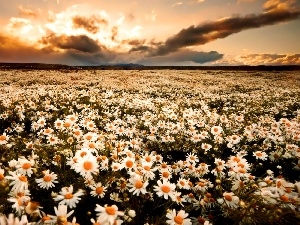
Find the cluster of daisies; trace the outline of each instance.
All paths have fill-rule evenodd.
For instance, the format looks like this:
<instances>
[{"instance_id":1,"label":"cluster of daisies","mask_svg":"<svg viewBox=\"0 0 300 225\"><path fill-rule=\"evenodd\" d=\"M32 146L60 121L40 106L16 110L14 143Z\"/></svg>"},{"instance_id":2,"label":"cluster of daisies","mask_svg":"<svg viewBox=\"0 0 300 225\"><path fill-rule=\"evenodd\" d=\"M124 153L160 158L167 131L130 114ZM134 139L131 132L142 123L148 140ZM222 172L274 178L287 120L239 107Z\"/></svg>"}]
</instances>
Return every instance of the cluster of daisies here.
<instances>
[{"instance_id":1,"label":"cluster of daisies","mask_svg":"<svg viewBox=\"0 0 300 225\"><path fill-rule=\"evenodd\" d=\"M192 71L173 71L153 72L151 76L133 71L124 71L117 76L106 71L102 74L90 73L95 82L104 82L93 86L89 79L77 79L81 73L58 78L59 85L25 86L4 85L0 98L0 225L39 224L65 225L86 224L102 225L125 224L168 224L173 225L206 224L232 224L238 221L247 224L254 224L258 222L277 223L287 215L295 221L300 210L300 112L299 107L300 89L296 82L287 90L271 79L247 76L250 82L241 76L241 83L232 87L234 76L206 73L201 76ZM52 73L38 71L43 83L47 77L55 80ZM242 85L244 81L254 83L248 86ZM73 86L64 82L70 78ZM124 84L125 79L133 82ZM89 74L85 71L82 76Z\"/></svg>"}]
</instances>

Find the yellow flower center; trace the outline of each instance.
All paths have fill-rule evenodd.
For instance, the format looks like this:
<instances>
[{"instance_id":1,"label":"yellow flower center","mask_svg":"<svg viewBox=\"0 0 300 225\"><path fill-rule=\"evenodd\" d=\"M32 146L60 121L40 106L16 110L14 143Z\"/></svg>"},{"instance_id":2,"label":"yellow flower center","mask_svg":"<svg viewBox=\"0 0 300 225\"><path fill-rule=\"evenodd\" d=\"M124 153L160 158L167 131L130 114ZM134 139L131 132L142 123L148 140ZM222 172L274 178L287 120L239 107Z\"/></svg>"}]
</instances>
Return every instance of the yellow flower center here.
<instances>
[{"instance_id":1,"label":"yellow flower center","mask_svg":"<svg viewBox=\"0 0 300 225\"><path fill-rule=\"evenodd\" d=\"M86 136L87 141L88 140L91 140L92 139L92 135L90 135Z\"/></svg>"},{"instance_id":2,"label":"yellow flower center","mask_svg":"<svg viewBox=\"0 0 300 225\"><path fill-rule=\"evenodd\" d=\"M88 154L85 152L81 152L80 155L82 157Z\"/></svg>"},{"instance_id":3,"label":"yellow flower center","mask_svg":"<svg viewBox=\"0 0 300 225\"><path fill-rule=\"evenodd\" d=\"M127 160L129 161L126 161L126 167L131 168L133 167L133 162L131 160Z\"/></svg>"},{"instance_id":4,"label":"yellow flower center","mask_svg":"<svg viewBox=\"0 0 300 225\"><path fill-rule=\"evenodd\" d=\"M69 122L65 122L63 126L66 128L69 128L71 125L71 123Z\"/></svg>"},{"instance_id":5,"label":"yellow flower center","mask_svg":"<svg viewBox=\"0 0 300 225\"><path fill-rule=\"evenodd\" d=\"M146 171L150 171L150 167L148 166L144 166L144 168Z\"/></svg>"},{"instance_id":6,"label":"yellow flower center","mask_svg":"<svg viewBox=\"0 0 300 225\"><path fill-rule=\"evenodd\" d=\"M2 141L6 140L6 136L2 135L0 137L0 141Z\"/></svg>"},{"instance_id":7,"label":"yellow flower center","mask_svg":"<svg viewBox=\"0 0 300 225\"><path fill-rule=\"evenodd\" d=\"M163 185L161 188L161 190L165 193L169 193L171 189L170 188L169 186Z\"/></svg>"},{"instance_id":8,"label":"yellow flower center","mask_svg":"<svg viewBox=\"0 0 300 225\"><path fill-rule=\"evenodd\" d=\"M95 148L96 147L94 143L89 143L89 148Z\"/></svg>"},{"instance_id":9,"label":"yellow flower center","mask_svg":"<svg viewBox=\"0 0 300 225\"><path fill-rule=\"evenodd\" d=\"M51 219L49 216L46 216L42 217L42 222L44 222L48 220L52 220Z\"/></svg>"},{"instance_id":10,"label":"yellow flower center","mask_svg":"<svg viewBox=\"0 0 300 225\"><path fill-rule=\"evenodd\" d=\"M87 161L85 162L84 162L83 166L85 170L90 170L94 167L93 166L92 162L88 161Z\"/></svg>"},{"instance_id":11,"label":"yellow flower center","mask_svg":"<svg viewBox=\"0 0 300 225\"><path fill-rule=\"evenodd\" d=\"M169 177L169 173L165 171L165 172L162 173L162 175L164 178L168 178Z\"/></svg>"},{"instance_id":12,"label":"yellow flower center","mask_svg":"<svg viewBox=\"0 0 300 225\"><path fill-rule=\"evenodd\" d=\"M223 197L228 201L232 201L232 196L228 194L227 194Z\"/></svg>"},{"instance_id":13,"label":"yellow flower center","mask_svg":"<svg viewBox=\"0 0 300 225\"><path fill-rule=\"evenodd\" d=\"M106 208L106 213L110 215L115 215L116 211L113 207L109 206L107 207Z\"/></svg>"},{"instance_id":14,"label":"yellow flower center","mask_svg":"<svg viewBox=\"0 0 300 225\"><path fill-rule=\"evenodd\" d=\"M2 174L0 174L0 181L4 180L4 175Z\"/></svg>"},{"instance_id":15,"label":"yellow flower center","mask_svg":"<svg viewBox=\"0 0 300 225\"><path fill-rule=\"evenodd\" d=\"M97 187L95 191L96 193L100 195L101 194L103 193L104 188L102 187Z\"/></svg>"},{"instance_id":16,"label":"yellow flower center","mask_svg":"<svg viewBox=\"0 0 300 225\"><path fill-rule=\"evenodd\" d=\"M139 180L136 182L135 181L135 186L138 190L139 189L143 187L143 182Z\"/></svg>"},{"instance_id":17,"label":"yellow flower center","mask_svg":"<svg viewBox=\"0 0 300 225\"><path fill-rule=\"evenodd\" d=\"M73 198L73 194L72 193L68 193L64 196L66 200L67 199L72 199Z\"/></svg>"},{"instance_id":18,"label":"yellow flower center","mask_svg":"<svg viewBox=\"0 0 300 225\"><path fill-rule=\"evenodd\" d=\"M178 224L183 224L183 218L180 216L175 216L174 219L175 223Z\"/></svg>"},{"instance_id":19,"label":"yellow flower center","mask_svg":"<svg viewBox=\"0 0 300 225\"><path fill-rule=\"evenodd\" d=\"M27 182L27 180L26 176L22 175L20 177L19 175L19 180L23 182Z\"/></svg>"},{"instance_id":20,"label":"yellow flower center","mask_svg":"<svg viewBox=\"0 0 300 225\"><path fill-rule=\"evenodd\" d=\"M262 153L261 152L257 152L256 155L256 156L261 157L262 155Z\"/></svg>"},{"instance_id":21,"label":"yellow flower center","mask_svg":"<svg viewBox=\"0 0 300 225\"><path fill-rule=\"evenodd\" d=\"M151 157L150 156L146 156L145 159L147 162L151 162Z\"/></svg>"},{"instance_id":22,"label":"yellow flower center","mask_svg":"<svg viewBox=\"0 0 300 225\"><path fill-rule=\"evenodd\" d=\"M23 164L22 167L25 171L26 170L30 168L31 168L31 164L28 162L27 162Z\"/></svg>"},{"instance_id":23,"label":"yellow flower center","mask_svg":"<svg viewBox=\"0 0 300 225\"><path fill-rule=\"evenodd\" d=\"M80 131L76 130L74 133L74 135L79 136L80 135Z\"/></svg>"},{"instance_id":24,"label":"yellow flower center","mask_svg":"<svg viewBox=\"0 0 300 225\"><path fill-rule=\"evenodd\" d=\"M46 182L50 182L52 179L50 175L45 175L43 178L44 181Z\"/></svg>"}]
</instances>

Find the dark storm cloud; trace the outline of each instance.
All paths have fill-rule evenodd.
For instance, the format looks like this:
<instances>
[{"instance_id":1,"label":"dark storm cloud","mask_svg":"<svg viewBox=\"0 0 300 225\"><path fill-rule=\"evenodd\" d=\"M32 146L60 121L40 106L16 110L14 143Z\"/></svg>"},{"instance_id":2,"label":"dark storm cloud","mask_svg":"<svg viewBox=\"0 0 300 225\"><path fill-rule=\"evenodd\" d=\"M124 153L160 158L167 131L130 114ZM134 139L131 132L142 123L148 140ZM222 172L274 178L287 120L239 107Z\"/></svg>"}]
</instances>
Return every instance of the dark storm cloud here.
<instances>
[{"instance_id":1,"label":"dark storm cloud","mask_svg":"<svg viewBox=\"0 0 300 225\"><path fill-rule=\"evenodd\" d=\"M112 61L116 56L115 54L111 52L101 53L102 52L96 53L90 53L76 52L70 51L66 53L67 56L73 59L78 62L80 62L86 65L97 65L106 64Z\"/></svg>"},{"instance_id":2,"label":"dark storm cloud","mask_svg":"<svg viewBox=\"0 0 300 225\"><path fill-rule=\"evenodd\" d=\"M0 62L15 62L24 63L28 62L49 63L58 63L70 65L97 65L109 63L117 57L118 53L106 49L95 44L98 44L87 37L79 36L60 36L58 37L54 35L46 37L42 40L42 44L47 44L47 47L40 49L39 44L35 45L28 45L28 43L23 42L18 38L6 35L0 33ZM74 46L75 43L78 46Z\"/></svg>"},{"instance_id":3,"label":"dark storm cloud","mask_svg":"<svg viewBox=\"0 0 300 225\"><path fill-rule=\"evenodd\" d=\"M192 51L186 50L181 50L183 51L179 51L168 54L169 55L160 56L145 58L137 62L147 65L171 65L182 62L192 62L196 63L201 64L218 60L222 58L223 54L218 53L217 51L203 52Z\"/></svg>"},{"instance_id":4,"label":"dark storm cloud","mask_svg":"<svg viewBox=\"0 0 300 225\"><path fill-rule=\"evenodd\" d=\"M77 17L73 17L72 20L74 28L83 28L89 32L92 33L96 33L98 32L100 28L99 27L101 24L106 25L108 24L108 21L102 18L101 18L94 16L87 18L88 17L75 16Z\"/></svg>"},{"instance_id":5,"label":"dark storm cloud","mask_svg":"<svg viewBox=\"0 0 300 225\"><path fill-rule=\"evenodd\" d=\"M100 51L101 49L97 42L89 37L85 35L82 35L74 36L73 35L69 36L65 35L57 36L53 34L42 39L42 43L50 45L50 47L54 47L67 50L76 50L80 52L93 53Z\"/></svg>"},{"instance_id":6,"label":"dark storm cloud","mask_svg":"<svg viewBox=\"0 0 300 225\"><path fill-rule=\"evenodd\" d=\"M130 49L129 53L137 51L143 52L147 52L153 48L150 47L145 45L141 45L136 47L131 48L131 51Z\"/></svg>"},{"instance_id":7,"label":"dark storm cloud","mask_svg":"<svg viewBox=\"0 0 300 225\"><path fill-rule=\"evenodd\" d=\"M268 25L271 25L299 18L300 10L290 10L286 8L277 8L274 6L270 6L267 11L265 11L260 14L251 14L241 17L233 17L222 19L216 21L203 23L197 26L190 26L189 28L183 29L180 32L169 38L162 44L153 49L148 53L152 56L166 55L171 52L174 52L184 47L202 45L217 39L224 38L232 34L240 32L244 30L253 28L257 28Z\"/></svg>"}]
</instances>

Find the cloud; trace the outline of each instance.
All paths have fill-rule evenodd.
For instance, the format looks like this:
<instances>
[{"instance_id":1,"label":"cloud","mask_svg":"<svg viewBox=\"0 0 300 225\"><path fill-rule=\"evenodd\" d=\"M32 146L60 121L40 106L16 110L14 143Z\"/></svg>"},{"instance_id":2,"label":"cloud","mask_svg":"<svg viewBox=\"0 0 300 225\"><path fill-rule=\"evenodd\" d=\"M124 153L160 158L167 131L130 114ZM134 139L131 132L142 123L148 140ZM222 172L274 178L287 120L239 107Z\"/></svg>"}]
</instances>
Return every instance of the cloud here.
<instances>
[{"instance_id":1,"label":"cloud","mask_svg":"<svg viewBox=\"0 0 300 225\"><path fill-rule=\"evenodd\" d=\"M94 46L99 50L96 51L92 49L89 44L94 45L90 40L80 36L76 37L52 37L51 42L48 47L41 48L37 45L30 45L26 43L15 37L7 36L0 33L0 62L15 62L24 63L28 62L47 63L58 63L72 65L93 65L106 64L110 62L115 59L119 55L115 52L109 51L108 50L102 51L98 45L98 47ZM89 40L86 42L84 41L82 42L88 45L78 44L82 47L74 47L73 43L79 40L80 43L82 40ZM62 39L64 43L59 43Z\"/></svg>"},{"instance_id":2,"label":"cloud","mask_svg":"<svg viewBox=\"0 0 300 225\"><path fill-rule=\"evenodd\" d=\"M151 57L147 57L136 62L141 64L150 65L176 65L180 64L181 65L185 64L186 65L191 64L188 62L193 62L193 65L202 64L215 61L220 59L224 56L216 51L204 52L200 52L188 50L181 50L183 51L174 52L167 55L161 56Z\"/></svg>"},{"instance_id":3,"label":"cloud","mask_svg":"<svg viewBox=\"0 0 300 225\"><path fill-rule=\"evenodd\" d=\"M57 48L67 50L75 50L81 52L90 53L94 53L100 51L101 49L97 42L89 37L85 35L80 35L76 36L72 35L71 36L63 35L57 36L54 34L52 34L48 36L43 38L41 42L45 45L49 46L54 49Z\"/></svg>"},{"instance_id":4,"label":"cloud","mask_svg":"<svg viewBox=\"0 0 300 225\"><path fill-rule=\"evenodd\" d=\"M151 14L147 15L145 16L147 17L145 17L147 21L155 22L157 17L157 14L154 9L153 11L152 9Z\"/></svg>"},{"instance_id":5,"label":"cloud","mask_svg":"<svg viewBox=\"0 0 300 225\"><path fill-rule=\"evenodd\" d=\"M94 33L96 33L100 30L99 25L107 25L108 23L108 21L106 19L94 16L89 17L78 16L76 16L72 18L72 20L74 28L83 28L89 32Z\"/></svg>"},{"instance_id":6,"label":"cloud","mask_svg":"<svg viewBox=\"0 0 300 225\"><path fill-rule=\"evenodd\" d=\"M300 65L300 54L247 54L245 55L240 56L236 59L240 62L243 62L243 64L250 65Z\"/></svg>"},{"instance_id":7,"label":"cloud","mask_svg":"<svg viewBox=\"0 0 300 225\"><path fill-rule=\"evenodd\" d=\"M263 26L276 24L278 23L296 19L300 16L300 10L292 8L291 5L292 1L288 0L283 3L283 5L278 5L274 4L279 0L270 0L264 5L265 9L262 13L258 14L251 14L241 17L234 17L224 18L216 21L208 22L201 24L197 26L191 26L185 29L182 29L180 32L169 38L162 44L153 49L150 54L153 56L165 55L171 52L175 52L184 47L202 45L217 39L224 38L232 34L240 32L247 29L263 27Z\"/></svg>"},{"instance_id":8,"label":"cloud","mask_svg":"<svg viewBox=\"0 0 300 225\"><path fill-rule=\"evenodd\" d=\"M179 6L183 4L183 2L177 2L171 5L173 6L170 7L174 7Z\"/></svg>"},{"instance_id":9,"label":"cloud","mask_svg":"<svg viewBox=\"0 0 300 225\"><path fill-rule=\"evenodd\" d=\"M20 16L29 17L35 17L33 18L37 17L37 15L33 10L24 8L22 5L20 5L18 6L19 14Z\"/></svg>"}]
</instances>

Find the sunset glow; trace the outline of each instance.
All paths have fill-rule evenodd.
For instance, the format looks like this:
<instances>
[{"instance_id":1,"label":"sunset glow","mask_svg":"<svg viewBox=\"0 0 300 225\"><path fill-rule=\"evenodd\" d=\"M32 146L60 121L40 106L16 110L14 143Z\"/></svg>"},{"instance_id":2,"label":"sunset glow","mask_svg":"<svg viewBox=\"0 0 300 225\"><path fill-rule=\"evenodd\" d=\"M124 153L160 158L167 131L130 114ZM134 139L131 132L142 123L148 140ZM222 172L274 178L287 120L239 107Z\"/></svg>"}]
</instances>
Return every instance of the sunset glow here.
<instances>
[{"instance_id":1,"label":"sunset glow","mask_svg":"<svg viewBox=\"0 0 300 225\"><path fill-rule=\"evenodd\" d=\"M300 46L298 40L300 33L300 5L298 0L200 0L186 0L182 1L166 0L143 1L97 0L86 1L74 0L48 0L42 1L26 0L12 0L8 3L2 0L0 4L0 62L26 62L55 63L73 65L95 65L125 63L136 63L146 65L258 65L279 65L300 64Z\"/></svg>"}]
</instances>

